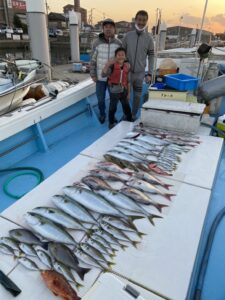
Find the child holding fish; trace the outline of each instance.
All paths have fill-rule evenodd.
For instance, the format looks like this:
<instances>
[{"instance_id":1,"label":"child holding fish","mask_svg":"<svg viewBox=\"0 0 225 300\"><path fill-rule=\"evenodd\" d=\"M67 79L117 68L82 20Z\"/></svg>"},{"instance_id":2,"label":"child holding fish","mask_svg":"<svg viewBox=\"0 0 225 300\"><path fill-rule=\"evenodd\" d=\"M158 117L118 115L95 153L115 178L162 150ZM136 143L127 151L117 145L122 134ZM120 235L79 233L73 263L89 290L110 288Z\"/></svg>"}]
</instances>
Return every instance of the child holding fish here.
<instances>
[{"instance_id":1,"label":"child holding fish","mask_svg":"<svg viewBox=\"0 0 225 300\"><path fill-rule=\"evenodd\" d=\"M118 101L120 101L122 105L124 115L127 121L131 121L132 119L131 111L129 103L130 95L130 65L126 61L126 52L124 48L121 47L116 49L115 54L115 59L108 61L102 71L102 77L108 77L108 83L110 96L109 117L109 129L113 128L116 123L115 115L117 108Z\"/></svg>"}]
</instances>

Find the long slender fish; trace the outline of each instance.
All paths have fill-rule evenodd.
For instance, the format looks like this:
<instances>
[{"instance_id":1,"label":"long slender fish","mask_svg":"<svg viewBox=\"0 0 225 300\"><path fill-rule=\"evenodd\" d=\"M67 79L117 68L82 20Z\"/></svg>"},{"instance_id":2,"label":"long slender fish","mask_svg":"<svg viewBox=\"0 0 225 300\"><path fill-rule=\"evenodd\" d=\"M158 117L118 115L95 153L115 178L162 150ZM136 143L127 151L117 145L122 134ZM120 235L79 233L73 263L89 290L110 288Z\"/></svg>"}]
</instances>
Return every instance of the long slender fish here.
<instances>
[{"instance_id":1,"label":"long slender fish","mask_svg":"<svg viewBox=\"0 0 225 300\"><path fill-rule=\"evenodd\" d=\"M64 193L69 197L75 201L85 206L86 208L101 214L113 215L115 216L122 217L124 216L121 212L116 209L111 205L102 197L100 195L93 192L87 189L82 188L73 186L69 187L67 187L63 188Z\"/></svg>"},{"instance_id":2,"label":"long slender fish","mask_svg":"<svg viewBox=\"0 0 225 300\"><path fill-rule=\"evenodd\" d=\"M36 244L40 245L41 243L40 239L31 231L27 229L19 228L18 229L14 229L9 231L9 235L14 239L22 243L31 244Z\"/></svg>"},{"instance_id":3,"label":"long slender fish","mask_svg":"<svg viewBox=\"0 0 225 300\"><path fill-rule=\"evenodd\" d=\"M65 228L77 230L82 230L80 231L86 230L86 228L82 226L82 224L69 215L65 213L61 210L56 208L48 207L37 207L33 209L32 212L37 214L50 220L64 227Z\"/></svg>"},{"instance_id":4,"label":"long slender fish","mask_svg":"<svg viewBox=\"0 0 225 300\"><path fill-rule=\"evenodd\" d=\"M52 197L52 199L53 203L59 208L63 210L63 211L81 222L87 222L85 223L95 224L97 223L93 216L83 207L78 203L67 197L62 196L58 195L56 195Z\"/></svg>"},{"instance_id":5,"label":"long slender fish","mask_svg":"<svg viewBox=\"0 0 225 300\"><path fill-rule=\"evenodd\" d=\"M36 232L42 236L46 239L50 241L55 241L61 243L69 244L73 245L77 245L76 241L74 240L72 236L60 227L58 226L54 223L45 218L33 213L26 213L25 218L30 227Z\"/></svg>"}]
</instances>

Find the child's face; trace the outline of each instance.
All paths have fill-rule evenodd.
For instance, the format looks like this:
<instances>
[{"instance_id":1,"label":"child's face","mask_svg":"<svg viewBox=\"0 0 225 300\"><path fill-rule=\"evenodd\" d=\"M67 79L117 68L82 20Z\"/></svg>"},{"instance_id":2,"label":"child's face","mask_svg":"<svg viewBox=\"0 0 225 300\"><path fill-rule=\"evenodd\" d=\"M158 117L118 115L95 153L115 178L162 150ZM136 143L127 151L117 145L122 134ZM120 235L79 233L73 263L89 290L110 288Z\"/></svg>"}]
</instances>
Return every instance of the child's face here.
<instances>
[{"instance_id":1,"label":"child's face","mask_svg":"<svg viewBox=\"0 0 225 300\"><path fill-rule=\"evenodd\" d=\"M125 52L123 51L118 51L115 57L116 62L119 63L123 63L125 61L126 57Z\"/></svg>"}]
</instances>

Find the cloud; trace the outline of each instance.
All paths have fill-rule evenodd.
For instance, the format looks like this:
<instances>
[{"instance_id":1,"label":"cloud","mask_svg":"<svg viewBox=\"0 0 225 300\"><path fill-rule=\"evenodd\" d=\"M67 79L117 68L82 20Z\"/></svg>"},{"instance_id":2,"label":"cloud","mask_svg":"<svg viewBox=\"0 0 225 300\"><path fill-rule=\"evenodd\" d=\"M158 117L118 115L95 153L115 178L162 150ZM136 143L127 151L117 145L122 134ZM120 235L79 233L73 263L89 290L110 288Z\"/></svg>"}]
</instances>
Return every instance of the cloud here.
<instances>
[{"instance_id":1,"label":"cloud","mask_svg":"<svg viewBox=\"0 0 225 300\"><path fill-rule=\"evenodd\" d=\"M200 27L202 19L203 18L192 15L188 14L190 13L187 13L183 14L178 16L180 17L172 18L167 20L168 24L171 24L179 26L181 23L181 26L194 27L192 28ZM211 21L210 19L206 17L204 21L204 26L210 25Z\"/></svg>"},{"instance_id":2,"label":"cloud","mask_svg":"<svg viewBox=\"0 0 225 300\"><path fill-rule=\"evenodd\" d=\"M223 26L225 26L225 14L218 14L214 16L211 18L211 21Z\"/></svg>"}]
</instances>

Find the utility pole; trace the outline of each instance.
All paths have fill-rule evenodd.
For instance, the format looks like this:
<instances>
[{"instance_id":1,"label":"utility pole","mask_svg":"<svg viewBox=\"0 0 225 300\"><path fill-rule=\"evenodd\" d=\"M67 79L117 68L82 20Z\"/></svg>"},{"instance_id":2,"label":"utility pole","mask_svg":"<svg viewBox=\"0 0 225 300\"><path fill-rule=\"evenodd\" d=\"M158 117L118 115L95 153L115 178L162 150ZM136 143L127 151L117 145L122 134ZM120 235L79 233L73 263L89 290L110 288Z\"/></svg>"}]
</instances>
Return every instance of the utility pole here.
<instances>
[{"instance_id":1,"label":"utility pole","mask_svg":"<svg viewBox=\"0 0 225 300\"><path fill-rule=\"evenodd\" d=\"M88 20L88 24L92 26L93 26L93 12L95 9L96 8L91 8Z\"/></svg>"},{"instance_id":2,"label":"utility pole","mask_svg":"<svg viewBox=\"0 0 225 300\"><path fill-rule=\"evenodd\" d=\"M202 19L200 30L199 34L198 43L199 45L201 41L203 27L206 13L207 8L208 4L208 0L206 0L205 3L203 14Z\"/></svg>"},{"instance_id":3,"label":"utility pole","mask_svg":"<svg viewBox=\"0 0 225 300\"><path fill-rule=\"evenodd\" d=\"M3 0L4 11L5 17L5 21L7 26L10 26L9 22L9 18L8 7L7 0Z\"/></svg>"}]
</instances>

